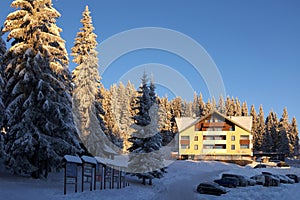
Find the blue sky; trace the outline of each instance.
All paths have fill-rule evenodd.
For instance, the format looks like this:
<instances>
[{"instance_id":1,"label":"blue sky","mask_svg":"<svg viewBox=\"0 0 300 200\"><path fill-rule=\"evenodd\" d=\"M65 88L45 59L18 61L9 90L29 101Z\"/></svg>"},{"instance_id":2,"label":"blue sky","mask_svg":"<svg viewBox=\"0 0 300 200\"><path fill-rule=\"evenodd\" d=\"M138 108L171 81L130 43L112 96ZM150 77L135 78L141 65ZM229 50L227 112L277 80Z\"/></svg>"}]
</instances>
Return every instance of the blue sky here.
<instances>
[{"instance_id":1,"label":"blue sky","mask_svg":"<svg viewBox=\"0 0 300 200\"><path fill-rule=\"evenodd\" d=\"M76 34L81 26L80 21L85 5L89 5L99 43L118 33L135 28L152 27L161 27L177 31L188 36L200 44L212 58L221 74L227 95L237 97L242 101L246 101L249 107L254 104L257 111L260 104L264 106L265 116L272 108L280 118L284 106L288 109L290 120L295 115L300 120L300 93L299 89L300 61L300 2L296 0L225 0L180 0L154 0L150 1L136 0L123 1L119 0L104 1L100 0L53 0L54 7L63 15L57 20L57 24L63 29L62 36L66 41L66 46L69 53L74 41ZM137 66L141 66L148 72L147 67L153 63L159 63L175 70L190 83L195 91L203 93L205 99L209 98L207 86L203 79L187 61L171 53L155 49L145 49L138 51L134 51L122 56L112 64L103 75L103 83L107 88L124 74ZM10 1L0 1L0 21L3 22L8 13L14 10L9 7ZM162 95L166 92L172 93L172 88L158 86L158 94ZM74 69L74 64L70 62L70 69ZM137 79L142 74L136 74ZM101 59L101 52L99 52L99 59ZM170 79L167 73L165 78Z\"/></svg>"}]
</instances>

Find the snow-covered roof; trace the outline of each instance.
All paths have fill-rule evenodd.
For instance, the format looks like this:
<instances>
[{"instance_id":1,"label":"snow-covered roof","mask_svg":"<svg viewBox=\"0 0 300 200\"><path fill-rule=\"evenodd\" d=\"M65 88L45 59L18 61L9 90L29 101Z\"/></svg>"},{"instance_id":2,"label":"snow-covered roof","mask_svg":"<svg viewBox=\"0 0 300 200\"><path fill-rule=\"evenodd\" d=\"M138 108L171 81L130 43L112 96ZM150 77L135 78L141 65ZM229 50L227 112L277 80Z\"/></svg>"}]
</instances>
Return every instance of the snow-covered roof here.
<instances>
[{"instance_id":1,"label":"snow-covered roof","mask_svg":"<svg viewBox=\"0 0 300 200\"><path fill-rule=\"evenodd\" d=\"M86 156L82 156L81 158L85 163L96 164L97 164L97 162L95 158L94 157Z\"/></svg>"},{"instance_id":2,"label":"snow-covered roof","mask_svg":"<svg viewBox=\"0 0 300 200\"><path fill-rule=\"evenodd\" d=\"M244 127L249 130L253 129L252 128L252 116L230 116L229 118L236 122L238 124Z\"/></svg>"},{"instance_id":3,"label":"snow-covered roof","mask_svg":"<svg viewBox=\"0 0 300 200\"><path fill-rule=\"evenodd\" d=\"M111 154L116 155L119 154L110 147L106 145L104 145L104 150L105 152Z\"/></svg>"},{"instance_id":4,"label":"snow-covered roof","mask_svg":"<svg viewBox=\"0 0 300 200\"><path fill-rule=\"evenodd\" d=\"M111 159L99 157L95 157L98 162L103 164L112 166L119 167L127 168L128 166L128 161L129 159L127 155L121 155L119 156L115 156L114 159Z\"/></svg>"},{"instance_id":5,"label":"snow-covered roof","mask_svg":"<svg viewBox=\"0 0 300 200\"><path fill-rule=\"evenodd\" d=\"M230 116L226 116L216 110L212 110L211 112L204 116L200 118L193 118L187 117L175 118L179 132L181 132L193 125L205 119L209 116L215 113L228 120L235 124L243 129L247 130L247 131L251 132L252 124L252 116L234 117Z\"/></svg>"},{"instance_id":6,"label":"snow-covered roof","mask_svg":"<svg viewBox=\"0 0 300 200\"><path fill-rule=\"evenodd\" d=\"M65 155L64 158L67 162L78 163L78 164L82 164L82 160L79 158L81 157L69 155Z\"/></svg>"},{"instance_id":7,"label":"snow-covered roof","mask_svg":"<svg viewBox=\"0 0 300 200\"><path fill-rule=\"evenodd\" d=\"M199 118L183 117L179 118L175 118L176 123L178 128L179 133L180 132L185 129L192 125L193 124L197 121L199 120Z\"/></svg>"}]
</instances>

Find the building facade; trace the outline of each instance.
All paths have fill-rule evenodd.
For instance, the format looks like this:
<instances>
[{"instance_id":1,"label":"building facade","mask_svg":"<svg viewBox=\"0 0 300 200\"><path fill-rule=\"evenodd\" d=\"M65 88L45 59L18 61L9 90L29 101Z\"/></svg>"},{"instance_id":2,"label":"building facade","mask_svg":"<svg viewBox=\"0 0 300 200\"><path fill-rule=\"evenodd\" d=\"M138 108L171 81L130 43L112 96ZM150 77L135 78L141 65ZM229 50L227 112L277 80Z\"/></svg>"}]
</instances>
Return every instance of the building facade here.
<instances>
[{"instance_id":1,"label":"building facade","mask_svg":"<svg viewBox=\"0 0 300 200\"><path fill-rule=\"evenodd\" d=\"M240 160L249 159L253 156L252 149L252 137L251 133L252 123L252 117L227 117L217 111L213 111L202 118L176 118L176 122L179 130L177 141L178 141L178 155L180 159L210 160Z\"/></svg>"}]
</instances>

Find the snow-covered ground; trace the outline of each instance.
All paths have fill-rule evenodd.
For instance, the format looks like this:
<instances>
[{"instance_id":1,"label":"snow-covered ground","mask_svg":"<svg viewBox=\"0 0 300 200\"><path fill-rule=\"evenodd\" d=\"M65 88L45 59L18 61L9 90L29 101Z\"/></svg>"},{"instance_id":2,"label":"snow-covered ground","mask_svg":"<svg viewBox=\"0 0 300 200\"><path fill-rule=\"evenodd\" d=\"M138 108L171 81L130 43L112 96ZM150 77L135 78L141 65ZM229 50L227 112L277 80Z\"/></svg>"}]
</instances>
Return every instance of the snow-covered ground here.
<instances>
[{"instance_id":1,"label":"snow-covered ground","mask_svg":"<svg viewBox=\"0 0 300 200\"><path fill-rule=\"evenodd\" d=\"M0 199L7 200L48 199L62 200L69 199L82 200L105 199L109 200L132 199L130 200L167 199L177 200L184 199L197 199L201 200L208 199L240 199L244 200L248 199L263 200L267 199L296 200L300 200L300 183L292 184L282 184L278 187L270 187L256 186L232 188L228 193L221 196L215 196L196 193L196 187L200 182L211 181L219 177L224 172L230 172L245 175L249 177L253 175L261 173L261 171L268 171L280 174L294 173L300 176L300 168L291 167L290 169L271 168L261 169L254 169L250 166L243 167L233 164L224 163L220 162L208 161L195 162L191 161L175 161L169 166L168 171L164 178L158 180L154 179L154 186L142 185L140 181L134 177L127 177L131 186L121 189L87 191L74 193L73 188L69 187L67 195L63 195L63 173L52 173L47 180L37 180L29 178L11 176L0 172Z\"/></svg>"}]
</instances>

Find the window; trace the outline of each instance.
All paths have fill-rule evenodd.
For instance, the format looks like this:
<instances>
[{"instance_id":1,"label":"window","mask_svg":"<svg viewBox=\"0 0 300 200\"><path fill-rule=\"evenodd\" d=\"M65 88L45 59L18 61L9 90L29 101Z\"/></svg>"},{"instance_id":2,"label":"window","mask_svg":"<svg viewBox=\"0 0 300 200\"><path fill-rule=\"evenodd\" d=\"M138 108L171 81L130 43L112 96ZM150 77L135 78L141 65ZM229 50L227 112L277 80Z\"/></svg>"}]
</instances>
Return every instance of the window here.
<instances>
[{"instance_id":1,"label":"window","mask_svg":"<svg viewBox=\"0 0 300 200\"><path fill-rule=\"evenodd\" d=\"M226 145L224 144L216 144L214 147L214 149L226 149Z\"/></svg>"},{"instance_id":2,"label":"window","mask_svg":"<svg viewBox=\"0 0 300 200\"><path fill-rule=\"evenodd\" d=\"M198 141L198 136L195 136L194 139L194 141Z\"/></svg>"},{"instance_id":3,"label":"window","mask_svg":"<svg viewBox=\"0 0 300 200\"><path fill-rule=\"evenodd\" d=\"M213 149L215 147L212 145L203 145L203 148L206 149Z\"/></svg>"},{"instance_id":4,"label":"window","mask_svg":"<svg viewBox=\"0 0 300 200\"><path fill-rule=\"evenodd\" d=\"M235 150L235 145L231 145L231 150Z\"/></svg>"},{"instance_id":5,"label":"window","mask_svg":"<svg viewBox=\"0 0 300 200\"><path fill-rule=\"evenodd\" d=\"M198 145L194 145L194 150L198 150Z\"/></svg>"},{"instance_id":6,"label":"window","mask_svg":"<svg viewBox=\"0 0 300 200\"><path fill-rule=\"evenodd\" d=\"M181 144L181 149L189 149L189 145L183 144Z\"/></svg>"},{"instance_id":7,"label":"window","mask_svg":"<svg viewBox=\"0 0 300 200\"><path fill-rule=\"evenodd\" d=\"M240 147L242 149L249 149L249 144L241 144Z\"/></svg>"},{"instance_id":8,"label":"window","mask_svg":"<svg viewBox=\"0 0 300 200\"><path fill-rule=\"evenodd\" d=\"M181 136L181 140L190 140L189 136Z\"/></svg>"},{"instance_id":9,"label":"window","mask_svg":"<svg viewBox=\"0 0 300 200\"><path fill-rule=\"evenodd\" d=\"M249 140L249 135L241 135L240 138L240 140Z\"/></svg>"},{"instance_id":10,"label":"window","mask_svg":"<svg viewBox=\"0 0 300 200\"><path fill-rule=\"evenodd\" d=\"M231 136L231 141L235 141L235 136Z\"/></svg>"}]
</instances>

